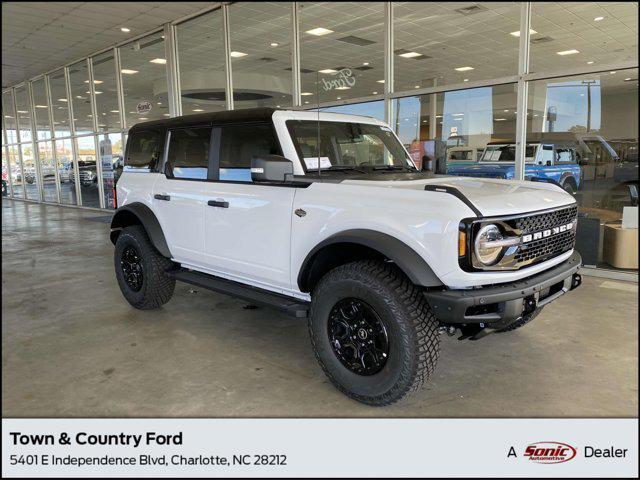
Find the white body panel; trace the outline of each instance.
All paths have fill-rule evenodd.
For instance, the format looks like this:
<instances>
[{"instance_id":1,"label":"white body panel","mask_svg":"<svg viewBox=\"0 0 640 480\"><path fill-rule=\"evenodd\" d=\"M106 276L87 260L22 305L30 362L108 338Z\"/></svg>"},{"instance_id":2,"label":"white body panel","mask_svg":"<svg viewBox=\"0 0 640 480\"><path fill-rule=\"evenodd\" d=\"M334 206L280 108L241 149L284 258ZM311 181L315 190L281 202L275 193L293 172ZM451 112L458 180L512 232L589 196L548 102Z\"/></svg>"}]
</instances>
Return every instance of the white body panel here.
<instances>
[{"instance_id":1,"label":"white body panel","mask_svg":"<svg viewBox=\"0 0 640 480\"><path fill-rule=\"evenodd\" d=\"M539 273L567 259L571 251L545 262L515 271L465 272L458 265L458 229L460 220L476 216L472 208L452 194L424 190L425 184L448 185L457 188L486 217L523 214L573 204L573 197L552 184L466 177L440 177L422 180L345 180L341 182L313 183L305 188L229 182L167 180L164 175L124 172L117 185L119 206L133 202L142 202L151 208L158 217L174 259L186 267L308 300L309 295L298 290L297 280L300 269L308 253L326 238L347 230L362 229L385 233L398 239L421 256L444 285L455 289L515 281ZM303 176L304 172L285 123L289 119L318 120L317 112L277 111L272 116L284 156L293 162L294 174ZM320 121L348 121L381 125L385 124L373 118L338 114L320 113ZM207 200L225 200L230 208L207 207ZM170 194L171 202L153 200L153 193ZM307 211L304 217L293 215L297 208Z\"/></svg>"}]
</instances>

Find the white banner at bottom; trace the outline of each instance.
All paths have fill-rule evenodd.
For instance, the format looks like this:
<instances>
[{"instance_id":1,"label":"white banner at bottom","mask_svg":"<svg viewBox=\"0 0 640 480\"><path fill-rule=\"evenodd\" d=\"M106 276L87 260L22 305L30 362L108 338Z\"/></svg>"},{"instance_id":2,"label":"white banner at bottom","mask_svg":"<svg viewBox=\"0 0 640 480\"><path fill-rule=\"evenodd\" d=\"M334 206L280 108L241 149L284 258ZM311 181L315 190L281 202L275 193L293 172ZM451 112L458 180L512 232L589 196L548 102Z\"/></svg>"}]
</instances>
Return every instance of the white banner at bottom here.
<instances>
[{"instance_id":1,"label":"white banner at bottom","mask_svg":"<svg viewBox=\"0 0 640 480\"><path fill-rule=\"evenodd\" d=\"M2 419L2 477L342 477L638 477L638 419Z\"/></svg>"}]
</instances>

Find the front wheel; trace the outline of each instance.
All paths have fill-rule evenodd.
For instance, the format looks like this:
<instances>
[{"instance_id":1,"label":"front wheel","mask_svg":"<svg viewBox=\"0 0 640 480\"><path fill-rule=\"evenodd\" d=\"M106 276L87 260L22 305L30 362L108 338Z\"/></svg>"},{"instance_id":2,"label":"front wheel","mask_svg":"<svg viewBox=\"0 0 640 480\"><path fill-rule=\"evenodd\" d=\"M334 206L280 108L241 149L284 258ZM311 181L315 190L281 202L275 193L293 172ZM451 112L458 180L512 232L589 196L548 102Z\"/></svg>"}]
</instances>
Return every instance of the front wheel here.
<instances>
[{"instance_id":1,"label":"front wheel","mask_svg":"<svg viewBox=\"0 0 640 480\"><path fill-rule=\"evenodd\" d=\"M170 300L173 294L175 286L175 279L166 274L166 270L172 266L173 262L160 254L150 241L146 232L142 226L134 225L125 228L119 236L116 242L114 254L114 262L117 281L124 296L131 305L139 309L152 309L157 308Z\"/></svg>"},{"instance_id":2,"label":"front wheel","mask_svg":"<svg viewBox=\"0 0 640 480\"><path fill-rule=\"evenodd\" d=\"M378 261L359 261L335 268L323 277L313 292L309 322L310 337L318 362L331 382L346 395L362 403L377 406L388 405L419 389L431 376L438 360L440 341L437 321L420 292L395 265Z\"/></svg>"}]
</instances>

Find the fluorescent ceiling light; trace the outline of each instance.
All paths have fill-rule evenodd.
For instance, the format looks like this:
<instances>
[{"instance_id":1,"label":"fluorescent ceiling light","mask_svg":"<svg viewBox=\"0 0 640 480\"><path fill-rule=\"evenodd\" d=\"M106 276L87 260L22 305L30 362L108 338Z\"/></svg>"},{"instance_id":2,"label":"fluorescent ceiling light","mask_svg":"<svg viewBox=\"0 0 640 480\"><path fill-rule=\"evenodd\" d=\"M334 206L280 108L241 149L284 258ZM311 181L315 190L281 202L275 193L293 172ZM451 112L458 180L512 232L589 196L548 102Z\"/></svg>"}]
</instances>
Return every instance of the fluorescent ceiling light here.
<instances>
[{"instance_id":1,"label":"fluorescent ceiling light","mask_svg":"<svg viewBox=\"0 0 640 480\"><path fill-rule=\"evenodd\" d=\"M506 119L504 118L496 118L493 120L498 121L506 121Z\"/></svg>"},{"instance_id":2,"label":"fluorescent ceiling light","mask_svg":"<svg viewBox=\"0 0 640 480\"><path fill-rule=\"evenodd\" d=\"M373 95L377 95L379 93L377 91L373 91L372 93Z\"/></svg>"},{"instance_id":3,"label":"fluorescent ceiling light","mask_svg":"<svg viewBox=\"0 0 640 480\"><path fill-rule=\"evenodd\" d=\"M308 104L309 104L309 101L306 101L303 103Z\"/></svg>"},{"instance_id":4,"label":"fluorescent ceiling light","mask_svg":"<svg viewBox=\"0 0 640 480\"><path fill-rule=\"evenodd\" d=\"M103 92L99 91L96 91L93 93L97 94L101 94ZM84 93L89 94L92 92L88 91Z\"/></svg>"},{"instance_id":5,"label":"fluorescent ceiling light","mask_svg":"<svg viewBox=\"0 0 640 480\"><path fill-rule=\"evenodd\" d=\"M131 32L130 31L130 29L126 27L121 27L120 30L125 33Z\"/></svg>"},{"instance_id":6,"label":"fluorescent ceiling light","mask_svg":"<svg viewBox=\"0 0 640 480\"><path fill-rule=\"evenodd\" d=\"M162 115L167 117L171 115L170 114L166 113L165 113Z\"/></svg>"},{"instance_id":7,"label":"fluorescent ceiling light","mask_svg":"<svg viewBox=\"0 0 640 480\"><path fill-rule=\"evenodd\" d=\"M202 112L205 110L201 109L197 108L199 109L193 109L193 112Z\"/></svg>"},{"instance_id":8,"label":"fluorescent ceiling light","mask_svg":"<svg viewBox=\"0 0 640 480\"><path fill-rule=\"evenodd\" d=\"M110 113L119 113L119 110L111 110Z\"/></svg>"},{"instance_id":9,"label":"fluorescent ceiling light","mask_svg":"<svg viewBox=\"0 0 640 480\"><path fill-rule=\"evenodd\" d=\"M594 61L588 61L588 62L586 63L590 65L594 63Z\"/></svg>"},{"instance_id":10,"label":"fluorescent ceiling light","mask_svg":"<svg viewBox=\"0 0 640 480\"><path fill-rule=\"evenodd\" d=\"M319 70L319 73L328 74L337 73L337 70L328 68L328 69Z\"/></svg>"},{"instance_id":11,"label":"fluorescent ceiling light","mask_svg":"<svg viewBox=\"0 0 640 480\"><path fill-rule=\"evenodd\" d=\"M577 50L575 49L571 49L569 50L568 50L557 52L558 55L563 56L576 54L581 53Z\"/></svg>"},{"instance_id":12,"label":"fluorescent ceiling light","mask_svg":"<svg viewBox=\"0 0 640 480\"><path fill-rule=\"evenodd\" d=\"M420 88L420 85L415 85L414 88L416 89Z\"/></svg>"},{"instance_id":13,"label":"fluorescent ceiling light","mask_svg":"<svg viewBox=\"0 0 640 480\"><path fill-rule=\"evenodd\" d=\"M124 74L129 74L129 75L133 74L137 74L138 72L137 70L127 69L121 69L121 73Z\"/></svg>"},{"instance_id":14,"label":"fluorescent ceiling light","mask_svg":"<svg viewBox=\"0 0 640 480\"><path fill-rule=\"evenodd\" d=\"M311 92L303 92L299 95L304 96L310 96L314 94Z\"/></svg>"},{"instance_id":15,"label":"fluorescent ceiling light","mask_svg":"<svg viewBox=\"0 0 640 480\"><path fill-rule=\"evenodd\" d=\"M604 20L604 17L602 16L597 16L599 17L595 17L594 20L596 22L598 22Z\"/></svg>"},{"instance_id":16,"label":"fluorescent ceiling light","mask_svg":"<svg viewBox=\"0 0 640 480\"><path fill-rule=\"evenodd\" d=\"M633 79L630 77L626 78L625 77L624 81L630 81Z\"/></svg>"},{"instance_id":17,"label":"fluorescent ceiling light","mask_svg":"<svg viewBox=\"0 0 640 480\"><path fill-rule=\"evenodd\" d=\"M410 51L405 53L399 54L399 56L406 58L413 58L422 56L423 55L417 52Z\"/></svg>"},{"instance_id":18,"label":"fluorescent ceiling light","mask_svg":"<svg viewBox=\"0 0 640 480\"><path fill-rule=\"evenodd\" d=\"M59 99L58 100L58 101L62 102L66 102L69 101L65 98L61 98Z\"/></svg>"},{"instance_id":19,"label":"fluorescent ceiling light","mask_svg":"<svg viewBox=\"0 0 640 480\"><path fill-rule=\"evenodd\" d=\"M615 71L610 71L610 74L614 74L617 72Z\"/></svg>"},{"instance_id":20,"label":"fluorescent ceiling light","mask_svg":"<svg viewBox=\"0 0 640 480\"><path fill-rule=\"evenodd\" d=\"M230 51L230 56L234 58L240 58L248 55L247 54L247 53L236 51L232 51L231 53Z\"/></svg>"},{"instance_id":21,"label":"fluorescent ceiling light","mask_svg":"<svg viewBox=\"0 0 640 480\"><path fill-rule=\"evenodd\" d=\"M24 114L29 113L26 111L17 110L17 113Z\"/></svg>"},{"instance_id":22,"label":"fluorescent ceiling light","mask_svg":"<svg viewBox=\"0 0 640 480\"><path fill-rule=\"evenodd\" d=\"M509 112L509 109L505 109L502 111L506 112Z\"/></svg>"},{"instance_id":23,"label":"fluorescent ceiling light","mask_svg":"<svg viewBox=\"0 0 640 480\"><path fill-rule=\"evenodd\" d=\"M385 81L383 78L382 80L378 80L377 83L379 83L384 84L385 82Z\"/></svg>"},{"instance_id":24,"label":"fluorescent ceiling light","mask_svg":"<svg viewBox=\"0 0 640 480\"><path fill-rule=\"evenodd\" d=\"M337 100L341 100L341 97L337 97Z\"/></svg>"},{"instance_id":25,"label":"fluorescent ceiling light","mask_svg":"<svg viewBox=\"0 0 640 480\"><path fill-rule=\"evenodd\" d=\"M306 33L317 36L322 36L328 34L333 33L333 30L328 29L321 27L319 27L306 31Z\"/></svg>"},{"instance_id":26,"label":"fluorescent ceiling light","mask_svg":"<svg viewBox=\"0 0 640 480\"><path fill-rule=\"evenodd\" d=\"M137 119L142 120L146 120L149 118L145 117L140 117Z\"/></svg>"},{"instance_id":27,"label":"fluorescent ceiling light","mask_svg":"<svg viewBox=\"0 0 640 480\"><path fill-rule=\"evenodd\" d=\"M98 80L94 80L93 84L102 84L103 82L104 81ZM89 80L85 80L84 83L89 84Z\"/></svg>"},{"instance_id":28,"label":"fluorescent ceiling light","mask_svg":"<svg viewBox=\"0 0 640 480\"><path fill-rule=\"evenodd\" d=\"M334 89L339 90L346 90L352 88L348 86L339 86L341 87L337 87Z\"/></svg>"},{"instance_id":29,"label":"fluorescent ceiling light","mask_svg":"<svg viewBox=\"0 0 640 480\"><path fill-rule=\"evenodd\" d=\"M466 67L461 67L455 68L455 70L460 72L465 71L469 71L474 69L474 67L464 66Z\"/></svg>"},{"instance_id":30,"label":"fluorescent ceiling light","mask_svg":"<svg viewBox=\"0 0 640 480\"><path fill-rule=\"evenodd\" d=\"M510 32L510 36L511 35L515 37L520 37L521 32L518 30L519 31ZM529 32L531 36L532 35L538 33L538 32L532 29L531 28Z\"/></svg>"},{"instance_id":31,"label":"fluorescent ceiling light","mask_svg":"<svg viewBox=\"0 0 640 480\"><path fill-rule=\"evenodd\" d=\"M166 59L162 58L155 58L151 60L150 59L150 63L158 64L162 64L163 65L167 63Z\"/></svg>"},{"instance_id":32,"label":"fluorescent ceiling light","mask_svg":"<svg viewBox=\"0 0 640 480\"><path fill-rule=\"evenodd\" d=\"M370 64L370 62L363 62L363 64L361 65L365 66L369 66Z\"/></svg>"},{"instance_id":33,"label":"fluorescent ceiling light","mask_svg":"<svg viewBox=\"0 0 640 480\"><path fill-rule=\"evenodd\" d=\"M39 108L43 109L44 108L48 108L48 106L46 105L35 105L35 108Z\"/></svg>"},{"instance_id":34,"label":"fluorescent ceiling light","mask_svg":"<svg viewBox=\"0 0 640 480\"><path fill-rule=\"evenodd\" d=\"M470 79L467 78L463 79L463 82L468 82L469 80Z\"/></svg>"},{"instance_id":35,"label":"fluorescent ceiling light","mask_svg":"<svg viewBox=\"0 0 640 480\"><path fill-rule=\"evenodd\" d=\"M278 47L279 45L279 43L275 42L270 43L270 46L273 47Z\"/></svg>"}]
</instances>

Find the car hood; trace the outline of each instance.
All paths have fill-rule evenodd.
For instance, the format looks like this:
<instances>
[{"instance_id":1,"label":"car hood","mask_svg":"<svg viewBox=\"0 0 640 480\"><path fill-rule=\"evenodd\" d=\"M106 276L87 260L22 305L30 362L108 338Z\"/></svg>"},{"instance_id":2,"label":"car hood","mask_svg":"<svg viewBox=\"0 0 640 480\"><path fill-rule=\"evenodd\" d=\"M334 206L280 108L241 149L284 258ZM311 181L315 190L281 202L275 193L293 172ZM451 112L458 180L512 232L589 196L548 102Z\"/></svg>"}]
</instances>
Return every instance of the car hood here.
<instances>
[{"instance_id":1,"label":"car hood","mask_svg":"<svg viewBox=\"0 0 640 480\"><path fill-rule=\"evenodd\" d=\"M343 184L425 191L425 186L430 185L426 188L443 187L451 187L456 190L478 210L484 216L511 215L558 207L574 203L576 199L554 184L512 180L502 180L483 178L438 176L433 178L418 180L364 180L355 179L343 180ZM427 193L446 195L451 193L435 190Z\"/></svg>"},{"instance_id":2,"label":"car hood","mask_svg":"<svg viewBox=\"0 0 640 480\"><path fill-rule=\"evenodd\" d=\"M465 165L461 164L455 164L447 166L447 173L452 175L473 176L480 176L494 178L505 178L512 177L514 169L514 164L476 163L474 164L469 164Z\"/></svg>"}]
</instances>

